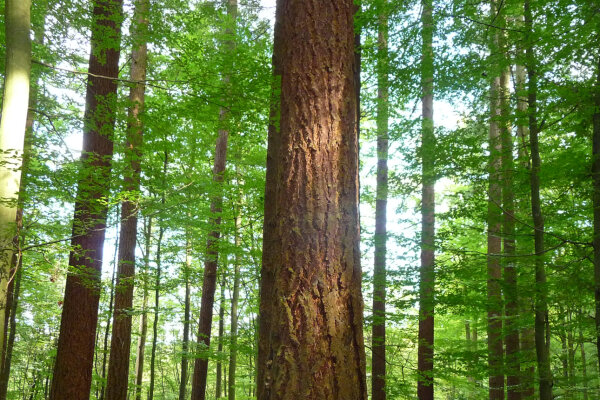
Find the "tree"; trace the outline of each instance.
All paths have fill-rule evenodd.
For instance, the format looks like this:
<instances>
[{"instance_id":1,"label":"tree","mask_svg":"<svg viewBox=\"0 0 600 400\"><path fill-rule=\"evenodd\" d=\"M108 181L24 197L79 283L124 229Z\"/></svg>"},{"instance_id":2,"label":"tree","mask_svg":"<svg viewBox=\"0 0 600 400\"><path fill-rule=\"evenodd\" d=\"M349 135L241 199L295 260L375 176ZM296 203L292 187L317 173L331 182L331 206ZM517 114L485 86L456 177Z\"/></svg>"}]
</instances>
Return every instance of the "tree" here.
<instances>
[{"instance_id":1,"label":"tree","mask_svg":"<svg viewBox=\"0 0 600 400\"><path fill-rule=\"evenodd\" d=\"M300 395L305 399L367 399L363 342L360 256L358 246L358 174L356 108L356 64L353 19L356 7L351 0L338 1L334 4L317 0L286 0L277 3L273 64L275 79L267 158L267 173L265 195L265 213L259 320L258 399L293 399Z\"/></svg>"},{"instance_id":2,"label":"tree","mask_svg":"<svg viewBox=\"0 0 600 400\"><path fill-rule=\"evenodd\" d=\"M143 114L147 60L146 32L148 25L147 15L149 7L149 0L137 0L135 4L132 38L134 42L134 48L131 55L131 79L134 83L130 89L129 99L131 103L129 110L125 156L126 167L124 181L124 193L127 197L123 202L121 210L121 226L119 244L119 254L118 269L114 304L113 323L106 394L107 400L125 400L128 392L129 365L131 342L131 311L133 304L133 297L135 265L135 252L137 237L137 215L138 205L136 199L140 187L142 131L141 115Z\"/></svg>"},{"instance_id":3,"label":"tree","mask_svg":"<svg viewBox=\"0 0 600 400\"><path fill-rule=\"evenodd\" d=\"M433 373L434 351L434 308L435 252L435 140L433 117L434 71L433 36L435 27L433 17L433 0L423 0L421 17L422 29L422 50L421 79L422 91L421 156L422 160L421 241L421 262L419 286L419 331L418 354L418 368L419 378L417 391L419 400L434 400L434 380Z\"/></svg>"},{"instance_id":4,"label":"tree","mask_svg":"<svg viewBox=\"0 0 600 400\"><path fill-rule=\"evenodd\" d=\"M22 160L28 110L31 62L30 18L31 0L6 0L5 9L6 56L2 110L0 125L0 356L5 353L5 322L6 317L9 281L11 277L11 262L13 255L13 240L18 233L15 224L18 206L17 202L21 178L20 160Z\"/></svg>"},{"instance_id":5,"label":"tree","mask_svg":"<svg viewBox=\"0 0 600 400\"><path fill-rule=\"evenodd\" d=\"M93 2L93 19L86 96L86 111L84 117L83 152L81 157L82 167L80 173L73 225L72 250L69 259L70 270L67 277L58 345L50 398L54 400L71 399L75 400L88 398L91 384L94 349L94 342L98 313L100 275L106 224L107 207L105 198L109 189L115 115L118 68L120 49L120 29L122 17L122 0L98 0Z\"/></svg>"}]
</instances>

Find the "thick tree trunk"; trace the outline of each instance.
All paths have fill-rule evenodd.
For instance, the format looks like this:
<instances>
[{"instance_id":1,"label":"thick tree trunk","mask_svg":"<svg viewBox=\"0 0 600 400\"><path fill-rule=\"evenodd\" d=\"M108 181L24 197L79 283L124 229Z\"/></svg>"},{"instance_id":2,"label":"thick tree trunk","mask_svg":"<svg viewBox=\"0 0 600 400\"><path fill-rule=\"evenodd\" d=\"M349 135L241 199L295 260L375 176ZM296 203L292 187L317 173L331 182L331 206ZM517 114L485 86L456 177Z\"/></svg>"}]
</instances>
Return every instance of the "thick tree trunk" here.
<instances>
[{"instance_id":1,"label":"thick tree trunk","mask_svg":"<svg viewBox=\"0 0 600 400\"><path fill-rule=\"evenodd\" d=\"M184 314L183 329L182 353L181 370L181 377L179 389L179 400L186 400L186 392L188 377L189 342L190 324L191 298L191 287L190 283L191 265L191 258L190 254L191 250L191 243L189 231L186 235L186 252L184 269L183 273L185 284Z\"/></svg>"},{"instance_id":2,"label":"thick tree trunk","mask_svg":"<svg viewBox=\"0 0 600 400\"><path fill-rule=\"evenodd\" d=\"M210 342L214 296L216 288L218 257L218 244L220 236L220 228L223 197L221 188L225 173L227 154L227 145L229 133L229 111L225 108L220 108L219 120L222 125L218 131L213 170L213 181L218 187L218 193L211 203L212 225L213 229L209 234L206 251L202 292L198 338L199 349L210 346ZM208 369L208 357L198 357L195 361L192 389L192 400L204 400L206 395L206 384ZM227 26L225 30L226 35L233 37L235 33L235 23L237 15L237 0L227 0ZM232 57L235 45L235 41L232 37L227 43L227 50ZM225 71L223 82L227 88L229 84L231 71Z\"/></svg>"},{"instance_id":3,"label":"thick tree trunk","mask_svg":"<svg viewBox=\"0 0 600 400\"><path fill-rule=\"evenodd\" d=\"M5 7L5 26L6 54L4 88L0 126L0 201L0 259L0 355L5 355L5 324L7 308L8 286L11 275L11 262L13 258L13 240L19 234L15 225L17 215L18 193L20 189L21 173L20 166L22 162L29 101L31 59L30 18L31 0L6 0Z\"/></svg>"},{"instance_id":4,"label":"thick tree trunk","mask_svg":"<svg viewBox=\"0 0 600 400\"><path fill-rule=\"evenodd\" d=\"M356 113L356 59L353 17L356 7L353 0L326 2L319 0L280 0L277 4L273 64L276 79L268 148L260 309L257 393L258 400L290 399L321 400L367 400L364 351L358 214L358 153Z\"/></svg>"},{"instance_id":5,"label":"thick tree trunk","mask_svg":"<svg viewBox=\"0 0 600 400\"><path fill-rule=\"evenodd\" d=\"M131 311L133 304L133 297L135 266L135 254L137 234L137 216L138 204L134 199L140 187L141 162L141 152L143 128L140 116L143 112L145 97L145 84L147 64L147 56L146 33L148 25L147 15L149 7L149 0L136 0L135 5L132 29L132 38L134 45L131 56L131 80L135 82L130 89L129 99L131 103L129 110L127 130L127 141L125 151L125 165L123 189L130 196L122 203L121 216L121 227L119 245L119 256L110 353L106 393L107 400L126 400L128 391L130 351L131 347Z\"/></svg>"},{"instance_id":6,"label":"thick tree trunk","mask_svg":"<svg viewBox=\"0 0 600 400\"><path fill-rule=\"evenodd\" d=\"M386 400L385 384L386 370L385 331L386 317L385 313L386 305L386 283L387 211L388 185L388 142L389 94L388 61L388 32L387 1L383 1L383 8L379 13L378 36L378 61L377 71L378 87L377 110L377 154L378 158L377 175L374 250L373 303L372 350L372 400Z\"/></svg>"},{"instance_id":7,"label":"thick tree trunk","mask_svg":"<svg viewBox=\"0 0 600 400\"><path fill-rule=\"evenodd\" d=\"M541 208L540 189L540 180L539 176L541 165L539 149L537 113L537 74L535 68L535 57L533 45L533 21L530 0L524 0L524 10L526 30L526 52L528 80L529 85L528 90L529 131L531 155L531 172L530 176L531 196L531 203L534 227L535 271L535 343L538 367L540 400L552 400L552 390L553 382L550 364L549 349L550 345L547 335L548 310L547 301L547 288L544 255L544 221Z\"/></svg>"},{"instance_id":8,"label":"thick tree trunk","mask_svg":"<svg viewBox=\"0 0 600 400\"><path fill-rule=\"evenodd\" d=\"M241 260L240 253L242 244L241 241L241 210L238 210L235 220L235 247L236 251L234 265L234 275L233 290L231 302L231 314L230 329L231 333L230 344L229 372L228 387L228 400L235 400L236 395L236 391L235 387L236 383L237 351L238 327L238 307L240 287L240 282L241 278L240 274Z\"/></svg>"},{"instance_id":9,"label":"thick tree trunk","mask_svg":"<svg viewBox=\"0 0 600 400\"><path fill-rule=\"evenodd\" d=\"M148 295L147 274L149 270L149 264L151 247L152 227L152 217L148 217L145 227L145 241L144 264L144 271L143 292L142 307L140 321L140 335L137 347L136 355L135 374L136 375L135 400L141 400L141 392L143 379L145 347L147 331L147 311Z\"/></svg>"},{"instance_id":10,"label":"thick tree trunk","mask_svg":"<svg viewBox=\"0 0 600 400\"><path fill-rule=\"evenodd\" d=\"M418 354L418 368L419 378L417 392L419 400L434 400L434 381L433 372L434 350L434 304L435 260L435 149L435 137L433 119L434 69L433 40L434 27L433 14L433 0L422 0L422 58L421 73L422 95L422 145L421 149L422 165L422 194L421 211L422 217L420 281L419 290L419 331Z\"/></svg>"},{"instance_id":11,"label":"thick tree trunk","mask_svg":"<svg viewBox=\"0 0 600 400\"><path fill-rule=\"evenodd\" d=\"M114 129L117 81L103 77L117 78L120 47L120 29L122 17L122 0L95 0L94 4L88 81L87 86L82 159L83 168L80 174L73 226L72 250L69 260L69 273L67 278L59 339L50 398L54 400L83 400L89 397L92 373L95 337L97 322L103 247L105 234L107 206L103 199L108 193L110 182L110 171L113 148L112 138ZM107 39L113 44L115 48L105 48Z\"/></svg>"}]
</instances>

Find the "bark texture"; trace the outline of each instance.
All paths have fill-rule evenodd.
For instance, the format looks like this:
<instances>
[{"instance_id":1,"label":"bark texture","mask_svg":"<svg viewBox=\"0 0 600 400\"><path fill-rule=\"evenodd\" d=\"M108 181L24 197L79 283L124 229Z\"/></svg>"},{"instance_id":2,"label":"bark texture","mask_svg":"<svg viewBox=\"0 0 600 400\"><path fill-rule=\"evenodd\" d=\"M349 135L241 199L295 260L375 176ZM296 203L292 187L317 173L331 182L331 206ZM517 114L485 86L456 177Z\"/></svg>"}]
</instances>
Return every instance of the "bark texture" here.
<instances>
[{"instance_id":1,"label":"bark texture","mask_svg":"<svg viewBox=\"0 0 600 400\"><path fill-rule=\"evenodd\" d=\"M421 147L422 167L422 194L421 211L422 217L421 230L421 259L419 293L419 330L418 353L418 368L419 378L417 390L419 400L434 400L434 379L433 375L434 351L434 296L435 262L435 174L434 166L435 158L435 139L433 119L434 67L433 40L434 27L433 14L433 0L423 0L421 20L422 24L422 57L421 74L422 96L422 143Z\"/></svg>"},{"instance_id":2,"label":"bark texture","mask_svg":"<svg viewBox=\"0 0 600 400\"><path fill-rule=\"evenodd\" d=\"M352 0L325 2L318 0L279 0L277 4L273 63L275 76L272 115L269 131L260 308L257 395L258 400L292 399L319 400L367 400L364 351L358 214L358 162L356 86L356 58L353 19L356 7Z\"/></svg>"},{"instance_id":3,"label":"bark texture","mask_svg":"<svg viewBox=\"0 0 600 400\"><path fill-rule=\"evenodd\" d=\"M4 355L6 334L5 327L8 291L13 253L13 241L17 234L16 226L18 194L20 188L21 174L20 168L22 161L29 101L31 61L30 16L31 0L6 0L5 7L5 32L6 44L4 86L2 109L0 124L0 355Z\"/></svg>"},{"instance_id":4,"label":"bark texture","mask_svg":"<svg viewBox=\"0 0 600 400\"><path fill-rule=\"evenodd\" d=\"M72 249L69 260L69 273L67 277L60 332L50 398L54 400L83 400L89 398L93 365L94 341L97 326L101 268L107 206L101 199L108 193L113 145L112 139L114 128L117 81L100 77L117 77L120 48L120 29L122 17L122 0L98 0L93 2L93 18L87 87L82 160L83 167L79 179L73 226Z\"/></svg>"},{"instance_id":5,"label":"bark texture","mask_svg":"<svg viewBox=\"0 0 600 400\"><path fill-rule=\"evenodd\" d=\"M137 234L138 210L139 206L136 200L140 187L141 161L143 126L140 118L144 108L147 59L146 33L148 24L147 14L149 7L149 0L135 0L134 21L132 27L132 38L134 42L134 48L131 55L131 80L136 82L130 89L129 99L131 104L128 113L127 140L125 152L125 165L123 191L128 195L127 200L123 201L121 211L121 227L119 241L118 269L114 303L113 323L107 381L106 400L126 400L128 391L130 351L131 347L131 338L133 295L135 267L135 254Z\"/></svg>"},{"instance_id":6,"label":"bark texture","mask_svg":"<svg viewBox=\"0 0 600 400\"><path fill-rule=\"evenodd\" d=\"M530 185L531 191L531 203L534 227L535 271L535 317L534 330L539 380L539 392L540 400L552 400L552 391L553 381L549 355L550 351L548 320L547 289L544 254L544 220L541 207L540 190L540 176L541 162L539 150L539 126L537 120L537 84L536 61L533 44L533 21L530 0L524 0L524 10L526 30L526 41L527 45L526 52L528 84L529 137L530 141L531 163Z\"/></svg>"},{"instance_id":7,"label":"bark texture","mask_svg":"<svg viewBox=\"0 0 600 400\"><path fill-rule=\"evenodd\" d=\"M211 214L213 230L209 233L207 242L205 259L198 337L199 349L208 348L210 345L214 298L216 288L218 257L219 253L218 246L220 235L221 216L223 197L220 188L224 179L227 155L227 145L229 133L228 123L229 113L226 108L220 108L219 122L223 125L219 128L215 152L213 171L213 180L218 186L218 193L211 203ZM204 400L206 396L206 385L208 369L208 357L196 357L192 385L192 400ZM233 36L235 32L235 24L237 13L237 0L227 0L227 17L225 35ZM227 51L232 53L236 42L232 39L226 43ZM227 88L229 83L231 71L225 71L223 82Z\"/></svg>"}]
</instances>

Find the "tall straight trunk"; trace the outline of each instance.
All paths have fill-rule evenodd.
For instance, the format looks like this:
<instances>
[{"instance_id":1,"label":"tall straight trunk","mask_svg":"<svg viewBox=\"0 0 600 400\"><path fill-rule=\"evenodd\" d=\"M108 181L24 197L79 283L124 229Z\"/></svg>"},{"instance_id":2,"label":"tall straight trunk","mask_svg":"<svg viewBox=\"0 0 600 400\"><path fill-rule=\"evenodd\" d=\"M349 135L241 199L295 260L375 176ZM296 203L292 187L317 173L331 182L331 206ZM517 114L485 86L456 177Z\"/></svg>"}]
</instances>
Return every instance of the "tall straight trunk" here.
<instances>
[{"instance_id":1,"label":"tall straight trunk","mask_svg":"<svg viewBox=\"0 0 600 400\"><path fill-rule=\"evenodd\" d=\"M182 350L181 373L181 377L179 389L179 400L185 400L188 377L189 342L190 326L191 294L190 276L191 272L191 243L190 234L189 231L186 235L186 245L185 249L186 253L185 258L185 263L183 273L185 285L184 312L183 331Z\"/></svg>"},{"instance_id":2,"label":"tall straight trunk","mask_svg":"<svg viewBox=\"0 0 600 400\"><path fill-rule=\"evenodd\" d=\"M528 103L527 88L526 84L527 76L524 66L520 65L515 65L515 75L517 98L517 112L518 116L517 123L518 155L519 163L523 169L530 170L530 162L528 148L528 143L529 133L527 117L528 113ZM534 331L534 322L527 319L521 331L521 340L520 347L522 364L525 366L522 372L520 381L522 389L522 399L533 399L535 395L534 381L535 375L535 365L536 361ZM530 295L519 297L521 313L521 318L528 317L534 313L534 300ZM525 277L527 282L523 286L527 287L527 283L531 282L533 285L533 274L525 272L521 276ZM529 199L524 199L519 202L520 209L525 207L525 203ZM516 49L522 58L522 49Z\"/></svg>"},{"instance_id":3,"label":"tall straight trunk","mask_svg":"<svg viewBox=\"0 0 600 400\"><path fill-rule=\"evenodd\" d=\"M291 399L300 396L305 400L367 399L364 350L358 215L358 163L355 37L353 19L356 8L353 0L324 1L318 0L284 0L277 3L273 62L275 82L268 147L262 270L261 275L257 396L258 400Z\"/></svg>"},{"instance_id":4,"label":"tall straight trunk","mask_svg":"<svg viewBox=\"0 0 600 400\"><path fill-rule=\"evenodd\" d=\"M131 86L129 96L130 106L128 111L127 138L124 157L125 165L123 189L129 196L122 204L121 213L121 228L119 244L119 256L110 353L106 393L107 400L126 400L128 391L130 351L131 347L131 332L133 297L135 266L135 254L137 234L137 216L138 204L134 199L140 187L141 161L141 149L143 137L143 128L141 118L143 111L145 99L145 84L147 64L147 54L146 35L148 23L149 0L136 0L131 33L134 46L131 56L131 81L136 82Z\"/></svg>"},{"instance_id":5,"label":"tall straight trunk","mask_svg":"<svg viewBox=\"0 0 600 400\"><path fill-rule=\"evenodd\" d=\"M11 369L14 344L16 335L16 317L19 305L20 287L22 275L22 255L18 255L15 273L12 284L13 286L11 303L9 323L10 332L7 338L6 347L6 353L0 377L0 400L6 400Z\"/></svg>"},{"instance_id":6,"label":"tall straight trunk","mask_svg":"<svg viewBox=\"0 0 600 400\"><path fill-rule=\"evenodd\" d=\"M219 315L218 342L217 353L221 356L223 351L224 329L225 298L225 275L223 272L223 279L221 280L220 287ZM216 379L216 398L218 399L221 397L223 385L222 386L223 370L223 364L220 357L217 362ZM225 263L224 271L227 269L227 264Z\"/></svg>"},{"instance_id":7,"label":"tall straight trunk","mask_svg":"<svg viewBox=\"0 0 600 400\"><path fill-rule=\"evenodd\" d=\"M594 273L595 295L595 315L596 337L598 361L600 365L600 60L599 58L596 73L597 73L594 97L593 130L592 160L593 196L593 236L594 258Z\"/></svg>"},{"instance_id":8,"label":"tall straight trunk","mask_svg":"<svg viewBox=\"0 0 600 400\"><path fill-rule=\"evenodd\" d=\"M510 71L507 67L502 70L500 81L500 105L501 119L500 123L502 150L502 179L503 235L504 273L503 280L505 299L505 330L507 389L507 400L521 400L520 370L519 304L518 299L517 267L515 262L516 248L515 210L514 179L514 166L512 133L509 120L510 94ZM502 52L506 55L506 49L503 45Z\"/></svg>"},{"instance_id":9,"label":"tall straight trunk","mask_svg":"<svg viewBox=\"0 0 600 400\"><path fill-rule=\"evenodd\" d=\"M15 224L17 216L18 196L22 172L18 167L22 164L29 100L31 60L30 19L31 0L5 0L5 26L6 54L4 88L0 126L0 201L0 259L0 355L4 355L6 334L5 329L9 281L11 276L11 262L13 258L13 240L19 233Z\"/></svg>"},{"instance_id":10,"label":"tall straight trunk","mask_svg":"<svg viewBox=\"0 0 600 400\"><path fill-rule=\"evenodd\" d=\"M114 301L114 297L116 273L116 262L118 262L117 256L118 248L118 241L115 244L115 252L113 268L112 274L110 282L110 290L108 304L109 307L106 326L104 331L104 335L102 351L102 363L101 376L104 380L106 377L106 371L108 352L108 344L111 324L113 312ZM100 386L101 386L99 400L104 400L105 396L106 388L105 382L101 381ZM119 213L117 209L117 216Z\"/></svg>"},{"instance_id":11,"label":"tall straight trunk","mask_svg":"<svg viewBox=\"0 0 600 400\"><path fill-rule=\"evenodd\" d=\"M577 325L578 327L578 344L580 348L581 360L582 367L581 368L582 374L583 396L583 400L588 400L588 387L587 364L587 360L585 348L585 343L582 329L581 324L582 320L581 319L582 314L580 310L579 317L580 317Z\"/></svg>"},{"instance_id":12,"label":"tall straight trunk","mask_svg":"<svg viewBox=\"0 0 600 400\"><path fill-rule=\"evenodd\" d=\"M552 400L552 391L553 381L549 353L550 344L547 338L548 309L547 302L547 289L544 254L545 249L544 242L544 221L541 207L540 190L540 180L539 176L541 165L538 134L539 128L537 120L537 84L536 57L534 53L533 22L530 0L524 0L524 9L526 32L526 66L528 77L528 98L529 132L531 159L531 172L530 176L531 196L531 201L534 229L535 269L535 321L534 325L535 335L535 343L538 367L539 381L539 392L540 400Z\"/></svg>"},{"instance_id":13,"label":"tall straight trunk","mask_svg":"<svg viewBox=\"0 0 600 400\"><path fill-rule=\"evenodd\" d=\"M385 328L386 320L385 312L386 304L386 264L387 226L388 170L388 154L389 94L388 61L388 32L387 1L383 1L382 9L379 13L378 36L378 61L377 71L378 87L377 110L377 154L378 158L377 171L376 204L375 217L376 221L374 241L373 310L372 343L372 400L386 400L385 380L386 374Z\"/></svg>"},{"instance_id":14,"label":"tall straight trunk","mask_svg":"<svg viewBox=\"0 0 600 400\"><path fill-rule=\"evenodd\" d=\"M228 384L228 400L235 400L236 395L236 391L235 387L236 383L237 351L238 327L238 307L240 287L240 282L241 278L240 274L241 260L240 253L242 244L241 241L241 211L239 208L235 220L235 239L234 239L236 251L234 265L234 275L233 290L231 302L230 339L229 375Z\"/></svg>"},{"instance_id":15,"label":"tall straight trunk","mask_svg":"<svg viewBox=\"0 0 600 400\"><path fill-rule=\"evenodd\" d=\"M155 387L156 376L156 372L155 368L156 364L156 355L158 336L158 329L160 297L161 264L161 251L162 241L165 229L162 225L162 220L159 223L159 231L156 254L156 273L155 277L154 304L153 337L151 350L150 371L150 381L148 393L148 400L153 400Z\"/></svg>"},{"instance_id":16,"label":"tall straight trunk","mask_svg":"<svg viewBox=\"0 0 600 400\"><path fill-rule=\"evenodd\" d=\"M152 227L152 217L148 217L145 226L145 242L144 263L143 294L141 315L140 322L140 335L137 347L136 355L135 374L136 375L135 400L141 400L141 392L143 380L144 362L145 347L147 331L147 313L148 293L147 274L149 270L149 264L151 247Z\"/></svg>"},{"instance_id":17,"label":"tall straight trunk","mask_svg":"<svg viewBox=\"0 0 600 400\"><path fill-rule=\"evenodd\" d=\"M569 310L567 315L568 319L568 324L566 325L567 331L568 362L569 377L568 384L571 391L575 389L575 356L574 341L572 321L571 317L571 313Z\"/></svg>"},{"instance_id":18,"label":"tall straight trunk","mask_svg":"<svg viewBox=\"0 0 600 400\"><path fill-rule=\"evenodd\" d=\"M489 155L489 163L488 167L489 179L487 224L488 222L487 243L487 301L488 364L489 372L489 400L504 400L504 376L503 372L504 362L503 352L502 323L502 267L500 257L502 250L502 224L503 220L502 205L502 148L501 127L502 123L501 98L503 94L501 78L502 73L493 71L490 92ZM501 32L495 32L490 44L490 63L493 69L496 62L491 62L493 57L501 51ZM497 0L491 0L491 14L494 18L499 14Z\"/></svg>"},{"instance_id":19,"label":"tall straight trunk","mask_svg":"<svg viewBox=\"0 0 600 400\"><path fill-rule=\"evenodd\" d=\"M114 130L117 87L117 81L106 77L117 78L120 48L120 29L122 17L122 0L94 0L93 5L93 18L84 121L82 168L79 177L73 224L72 250L69 259L69 273L67 277L57 352L50 398L54 400L76 400L88 398L91 384L94 350L94 340L97 324L103 247L105 234L107 207L104 197L108 194L110 183L110 174L113 145L112 139ZM108 40L114 47L106 46Z\"/></svg>"},{"instance_id":20,"label":"tall straight trunk","mask_svg":"<svg viewBox=\"0 0 600 400\"><path fill-rule=\"evenodd\" d=\"M229 133L229 113L227 108L220 108L219 117L220 127L216 144L213 171L213 181L218 187L218 193L211 202L211 214L212 230L207 241L202 292L198 338L199 348L210 346L210 342L214 296L216 288L218 257L219 252L218 247L220 232L222 205L223 200L222 189L226 165L227 153L227 145ZM206 384L208 369L208 359L205 355L195 359L192 389L192 400L204 400L206 396ZM226 50L232 58L235 45L235 26L237 15L237 0L227 0L227 17L225 33L229 38L226 43ZM227 92L230 82L230 75L233 71L225 71L223 81Z\"/></svg>"},{"instance_id":21,"label":"tall straight trunk","mask_svg":"<svg viewBox=\"0 0 600 400\"><path fill-rule=\"evenodd\" d=\"M421 259L419 293L419 331L418 354L418 372L419 376L417 392L419 400L434 400L434 379L433 372L434 350L434 292L435 270L435 140L433 117L434 70L433 37L435 27L433 19L433 0L422 0L422 57L421 74L422 96L422 143L421 147L422 167L422 193L421 212L422 216L421 233Z\"/></svg>"}]
</instances>

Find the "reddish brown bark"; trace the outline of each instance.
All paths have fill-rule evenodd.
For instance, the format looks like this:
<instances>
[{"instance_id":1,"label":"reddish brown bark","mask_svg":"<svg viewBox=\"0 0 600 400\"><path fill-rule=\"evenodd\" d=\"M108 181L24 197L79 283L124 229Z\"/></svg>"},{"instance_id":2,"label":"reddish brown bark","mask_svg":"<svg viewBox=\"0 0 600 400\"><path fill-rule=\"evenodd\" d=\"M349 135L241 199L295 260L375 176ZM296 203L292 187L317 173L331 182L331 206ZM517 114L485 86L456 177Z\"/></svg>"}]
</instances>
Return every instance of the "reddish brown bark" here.
<instances>
[{"instance_id":1,"label":"reddish brown bark","mask_svg":"<svg viewBox=\"0 0 600 400\"><path fill-rule=\"evenodd\" d=\"M229 117L227 108L221 108L219 118L223 126L219 129L215 152L213 172L213 180L219 188L219 192L211 202L211 210L213 230L209 233L207 242L204 269L199 327L197 340L200 348L208 348L210 345L214 298L216 288L218 257L219 253L218 246L220 235L221 216L223 197L221 191L221 187L224 177L227 155L227 145L229 133L227 121ZM202 356L197 358L196 357L192 385L192 400L204 400L205 396L208 367L208 357ZM237 12L237 0L228 0L228 6L227 13L231 23L235 24ZM227 48L230 53L235 45L235 41L228 41ZM226 72L224 80L226 87L229 82L229 74ZM225 33L231 35L235 32L228 26Z\"/></svg>"},{"instance_id":2,"label":"reddish brown bark","mask_svg":"<svg viewBox=\"0 0 600 400\"><path fill-rule=\"evenodd\" d=\"M103 246L105 234L107 207L105 202L100 200L108 194L113 146L112 138L114 129L117 81L100 77L118 77L120 30L122 15L122 0L96 0L94 4L91 43L84 123L82 169L80 173L73 225L72 249L69 260L69 272L67 278L59 338L50 398L54 400L83 400L89 398L92 373L95 337L97 323ZM106 43L110 43L113 47L107 47Z\"/></svg>"},{"instance_id":3,"label":"reddish brown bark","mask_svg":"<svg viewBox=\"0 0 600 400\"><path fill-rule=\"evenodd\" d=\"M358 152L356 114L356 60L353 18L356 8L352 0L329 2L318 0L280 0L277 4L273 63L276 83L269 135L260 306L257 396L258 400L291 399L321 400L340 399L367 400L364 351L358 219Z\"/></svg>"},{"instance_id":4,"label":"reddish brown bark","mask_svg":"<svg viewBox=\"0 0 600 400\"><path fill-rule=\"evenodd\" d=\"M433 375L434 351L434 306L435 252L435 174L434 166L435 155L435 138L433 118L434 67L433 42L434 25L433 18L433 0L422 0L423 9L421 17L422 27L422 58L421 73L422 95L422 144L421 148L422 166L422 201L421 205L422 221L421 244L421 260L419 290L419 330L418 353L418 369L419 377L417 391L417 395L420 400L434 400L434 379Z\"/></svg>"},{"instance_id":5,"label":"reddish brown bark","mask_svg":"<svg viewBox=\"0 0 600 400\"><path fill-rule=\"evenodd\" d=\"M133 304L133 297L135 266L135 254L137 234L137 217L138 205L135 198L140 187L141 164L140 165L143 128L140 116L143 112L145 96L145 85L147 62L147 55L146 34L148 23L147 15L149 6L149 0L135 0L134 21L132 28L132 37L134 41L134 48L131 55L131 81L136 82L130 89L129 99L131 103L129 110L125 155L125 167L123 188L128 197L122 204L121 213L121 227L119 241L119 258L114 304L113 324L106 392L106 400L126 400L128 389L129 367L131 344L131 311Z\"/></svg>"}]
</instances>

